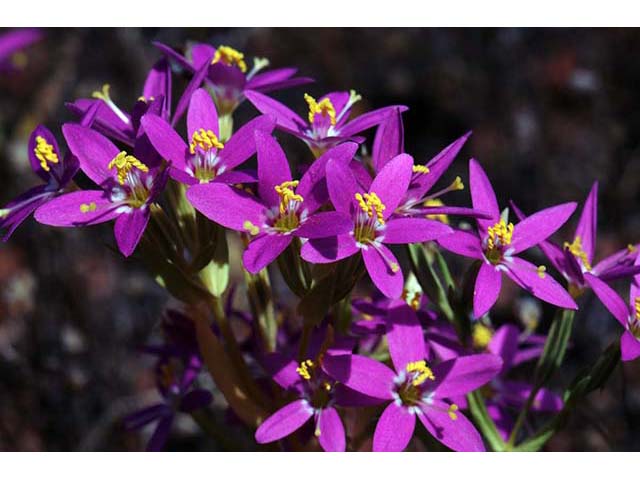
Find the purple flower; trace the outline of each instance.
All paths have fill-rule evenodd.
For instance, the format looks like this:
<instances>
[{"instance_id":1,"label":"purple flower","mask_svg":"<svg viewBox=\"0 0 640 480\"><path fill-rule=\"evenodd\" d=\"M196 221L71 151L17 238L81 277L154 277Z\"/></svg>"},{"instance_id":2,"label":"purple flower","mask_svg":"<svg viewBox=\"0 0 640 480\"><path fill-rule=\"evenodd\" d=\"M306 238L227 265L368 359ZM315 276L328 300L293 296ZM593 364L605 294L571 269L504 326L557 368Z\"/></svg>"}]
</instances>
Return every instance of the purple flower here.
<instances>
[{"instance_id":1,"label":"purple flower","mask_svg":"<svg viewBox=\"0 0 640 480\"><path fill-rule=\"evenodd\" d=\"M630 361L640 357L640 275L635 275L630 285L629 298L628 304L610 287L601 279L592 273L588 272L584 274L586 280L600 300L616 319L618 320L625 330L620 340L621 355L622 361ZM640 266L640 255L635 260L634 266Z\"/></svg>"},{"instance_id":2,"label":"purple flower","mask_svg":"<svg viewBox=\"0 0 640 480\"><path fill-rule=\"evenodd\" d=\"M351 389L384 402L389 401L377 424L373 440L373 451L401 451L405 449L413 434L417 417L425 427L439 442L456 451L484 451L481 437L471 422L458 411L458 406L449 402L449 398L470 392L492 379L501 369L502 363L499 357L489 354L470 355L443 362L431 368L427 363L427 354L421 326L414 310L404 302L398 300L389 312L387 338L389 350L395 371L384 364L370 358L358 355L328 356L323 363L328 374Z\"/></svg>"},{"instance_id":3,"label":"purple flower","mask_svg":"<svg viewBox=\"0 0 640 480\"><path fill-rule=\"evenodd\" d=\"M32 170L46 183L37 186L22 194L0 209L0 230L5 231L2 240L6 242L21 223L38 208L62 192L73 178L78 169L78 162L72 155L68 155L63 158L55 138L51 132L43 126L39 126L31 133L28 144L28 154Z\"/></svg>"},{"instance_id":4,"label":"purple flower","mask_svg":"<svg viewBox=\"0 0 640 480\"><path fill-rule=\"evenodd\" d=\"M326 201L326 186L324 178L324 167L331 158L346 164L351 160L357 148L357 144L347 143L329 151L322 157L316 160L299 181L292 179L288 161L278 142L269 134L256 129L255 138L258 160L258 198L243 190L220 183L201 184L190 187L186 195L194 207L210 219L228 228L255 236L243 254L243 261L246 269L252 273L256 273L273 261L286 249L294 237L307 238L318 238L345 233L350 229L349 217L343 213L332 211L316 212Z\"/></svg>"},{"instance_id":5,"label":"purple flower","mask_svg":"<svg viewBox=\"0 0 640 480\"><path fill-rule=\"evenodd\" d=\"M48 225L66 227L86 226L115 220L114 232L119 249L126 256L130 256L135 249L145 229L150 217L150 206L158 197L164 188L168 176L165 169L158 165L155 158L137 157L119 149L105 137L97 132L81 125L64 124L63 133L71 151L79 160L82 171L101 188L96 190L84 190L65 194L40 207L35 214L36 221Z\"/></svg>"},{"instance_id":6,"label":"purple flower","mask_svg":"<svg viewBox=\"0 0 640 480\"><path fill-rule=\"evenodd\" d=\"M437 241L444 248L455 253L482 261L476 280L473 301L473 314L477 318L487 313L495 303L500 293L503 272L519 286L544 301L563 308L577 309L577 305L570 295L547 273L544 266L537 267L516 255L538 244L547 238L563 225L576 208L574 202L559 205L542 210L515 225L507 223L507 219L501 218L495 194L486 174L477 161L472 158L469 163L471 192L473 208L491 214L489 219L477 219L478 235L463 231L458 231Z\"/></svg>"},{"instance_id":7,"label":"purple flower","mask_svg":"<svg viewBox=\"0 0 640 480\"><path fill-rule=\"evenodd\" d=\"M169 47L159 42L153 43L167 58L176 63L185 70L194 74L204 71L203 79L214 98L218 111L222 115L230 115L244 100L246 91L250 90L262 92L268 92L288 88L313 82L309 77L294 77L298 69L292 68L281 68L259 73L270 64L266 58L254 58L252 68L248 69L247 63L242 53L228 46L221 45L216 48L207 44L197 43L191 47L188 58L178 53Z\"/></svg>"},{"instance_id":8,"label":"purple flower","mask_svg":"<svg viewBox=\"0 0 640 480\"><path fill-rule=\"evenodd\" d=\"M41 30L34 28L25 28L23 29L14 29L0 35L0 73L5 72L22 69L27 63L27 56L21 51L42 39L43 35Z\"/></svg>"},{"instance_id":9,"label":"purple flower","mask_svg":"<svg viewBox=\"0 0 640 480\"><path fill-rule=\"evenodd\" d=\"M433 240L449 234L453 231L450 227L436 221L423 218L390 218L399 203L405 197L412 175L413 160L409 155L401 154L394 158L378 173L367 192L358 183L348 165L335 159L327 162L326 171L329 196L336 210L351 217L351 227L348 233L327 238L311 240L303 245L301 252L303 258L312 263L325 263L334 262L361 252L368 272L373 282L382 293L390 298L399 298L402 292L404 279L398 262L393 253L387 248L386 244L403 244Z\"/></svg>"},{"instance_id":10,"label":"purple flower","mask_svg":"<svg viewBox=\"0 0 640 480\"><path fill-rule=\"evenodd\" d=\"M327 149L347 140L362 142L362 138L355 135L377 125L395 112L403 112L409 108L402 106L393 106L385 107L363 114L350 121L351 107L362 98L353 91L347 92L331 92L317 100L306 93L304 97L308 105L308 115L307 120L303 120L300 116L281 103L261 93L250 91L246 92L247 99L263 114L269 114L275 117L279 129L288 132L306 142L317 157Z\"/></svg>"},{"instance_id":11,"label":"purple flower","mask_svg":"<svg viewBox=\"0 0 640 480\"><path fill-rule=\"evenodd\" d=\"M141 118L141 123L152 144L162 157L171 162L170 171L172 178L188 185L216 182L231 184L254 182L256 177L246 172L234 171L233 169L244 162L255 153L254 131L260 130L268 134L273 130L274 122L271 117L264 115L250 121L242 127L224 144L220 139L218 115L214 104L209 94L203 89L198 89L192 94L187 115L188 146L167 121L157 115L148 114Z\"/></svg>"},{"instance_id":12,"label":"purple flower","mask_svg":"<svg viewBox=\"0 0 640 480\"><path fill-rule=\"evenodd\" d=\"M612 281L617 279L630 277L640 272L640 267L633 264L638 256L638 247L630 244L627 248L621 250L593 265L596 245L598 189L598 183L595 181L585 203L572 242L565 242L563 247L549 241L542 241L539 245L551 263L570 283L570 291L575 291L576 295L583 289L589 285L589 279L594 276L604 281ZM514 205L514 210L522 221L525 217ZM591 273L590 277L584 274Z\"/></svg>"}]
</instances>

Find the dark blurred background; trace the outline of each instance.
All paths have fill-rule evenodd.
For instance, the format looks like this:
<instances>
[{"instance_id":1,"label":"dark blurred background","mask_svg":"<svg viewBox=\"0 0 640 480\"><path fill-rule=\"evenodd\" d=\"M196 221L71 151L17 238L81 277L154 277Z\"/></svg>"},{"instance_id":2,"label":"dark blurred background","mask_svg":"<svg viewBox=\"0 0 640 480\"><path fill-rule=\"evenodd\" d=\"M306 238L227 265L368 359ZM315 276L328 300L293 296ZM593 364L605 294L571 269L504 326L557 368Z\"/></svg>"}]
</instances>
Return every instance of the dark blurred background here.
<instances>
[{"instance_id":1,"label":"dark blurred background","mask_svg":"<svg viewBox=\"0 0 640 480\"><path fill-rule=\"evenodd\" d=\"M543 29L64 29L45 30L45 39L27 50L28 63L23 71L0 75L0 205L37 182L28 167L26 141L31 128L43 122L61 139L60 124L73 118L62 105L110 82L113 100L127 110L139 95L148 68L160 56L150 43L155 39L179 48L189 40L231 45L251 56L267 56L273 67L294 65L318 83L273 95L302 114L306 108L301 94L355 88L363 97L359 111L397 102L411 107L405 115L406 150L423 163L468 129L475 132L447 177L450 182L457 173L467 180L466 161L471 155L483 162L503 206L511 198L527 211L571 200L583 201L595 179L600 181L598 258L640 240L640 64L634 60L640 52L640 30ZM149 361L135 349L157 335L159 314L168 300L135 260L125 261L109 247L113 244L111 225L84 229L55 230L28 220L0 250L0 450L135 450L144 448L144 437L121 429L122 416L156 399ZM603 392L595 394L575 414L569 426L549 443L548 450L640 450L640 369L638 362L618 367ZM619 326L589 294L582 299L569 360L553 381L557 387L565 386L580 366L594 361L601 349L620 335ZM181 420L169 449L209 448L189 419ZM497 313L513 317L516 289L504 288ZM467 192L446 197L451 204L467 204ZM285 140L296 154L308 155L296 140ZM240 118L256 114L247 103L240 108ZM576 217L566 229L572 231ZM626 284L619 290L626 297ZM173 82L179 89L184 80Z\"/></svg>"}]
</instances>

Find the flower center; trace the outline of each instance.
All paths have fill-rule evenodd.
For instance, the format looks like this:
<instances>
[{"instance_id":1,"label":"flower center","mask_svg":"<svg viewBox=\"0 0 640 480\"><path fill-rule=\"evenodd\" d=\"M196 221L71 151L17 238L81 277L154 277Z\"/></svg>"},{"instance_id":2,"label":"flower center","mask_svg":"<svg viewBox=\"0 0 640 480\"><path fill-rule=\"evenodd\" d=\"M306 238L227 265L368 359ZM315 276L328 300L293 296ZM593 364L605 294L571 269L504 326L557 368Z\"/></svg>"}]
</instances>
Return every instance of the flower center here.
<instances>
[{"instance_id":1,"label":"flower center","mask_svg":"<svg viewBox=\"0 0 640 480\"><path fill-rule=\"evenodd\" d=\"M224 148L224 145L213 131L201 128L193 132L189 148L191 155L191 174L202 183L207 183L214 179L217 175L221 174L224 168L218 165L219 161L217 154L217 150Z\"/></svg>"},{"instance_id":2,"label":"flower center","mask_svg":"<svg viewBox=\"0 0 640 480\"><path fill-rule=\"evenodd\" d=\"M309 391L309 402L314 409L322 409L328 406L332 399L332 385L327 381L319 377L316 372L318 365L318 363L306 358L299 366L296 370L302 379L306 380Z\"/></svg>"},{"instance_id":3,"label":"flower center","mask_svg":"<svg viewBox=\"0 0 640 480\"><path fill-rule=\"evenodd\" d=\"M564 248L566 249L578 259L581 261L584 267L588 272L592 268L586 253L583 248L582 244L582 240L580 236L576 236L572 243L566 242L564 244Z\"/></svg>"},{"instance_id":4,"label":"flower center","mask_svg":"<svg viewBox=\"0 0 640 480\"><path fill-rule=\"evenodd\" d=\"M275 230L281 232L289 232L296 229L300 224L300 216L298 211L304 199L301 195L295 193L295 189L300 182L296 180L294 181L286 181L274 187L280 198L278 213L274 220L272 225Z\"/></svg>"},{"instance_id":5,"label":"flower center","mask_svg":"<svg viewBox=\"0 0 640 480\"><path fill-rule=\"evenodd\" d=\"M190 152L192 155L196 153L196 149L199 148L203 153L213 149L220 149L224 148L223 143L219 140L217 136L213 131L200 128L193 132L190 147Z\"/></svg>"},{"instance_id":6,"label":"flower center","mask_svg":"<svg viewBox=\"0 0 640 480\"><path fill-rule=\"evenodd\" d=\"M504 247L510 245L512 240L514 225L511 223L507 224L505 220L503 218L492 227L487 228L487 234L488 236L486 242L485 255L488 261L496 266L502 260Z\"/></svg>"},{"instance_id":7,"label":"flower center","mask_svg":"<svg viewBox=\"0 0 640 480\"><path fill-rule=\"evenodd\" d=\"M244 60L244 54L228 46L220 45L215 53L212 63L213 64L220 62L228 66L237 66L244 74L247 70L247 66Z\"/></svg>"},{"instance_id":8,"label":"flower center","mask_svg":"<svg viewBox=\"0 0 640 480\"><path fill-rule=\"evenodd\" d=\"M383 212L386 208L375 192L361 194L356 192L355 197L360 207L361 211L357 218L354 233L354 237L357 242L363 244L370 244L376 239L377 231L383 229L385 222Z\"/></svg>"},{"instance_id":9,"label":"flower center","mask_svg":"<svg viewBox=\"0 0 640 480\"><path fill-rule=\"evenodd\" d=\"M123 186L128 177L132 177L131 172L136 169L143 172L148 172L148 167L132 155L128 155L125 151L121 151L108 165L108 169L116 168L118 181Z\"/></svg>"},{"instance_id":10,"label":"flower center","mask_svg":"<svg viewBox=\"0 0 640 480\"><path fill-rule=\"evenodd\" d=\"M54 149L53 145L49 144L44 137L38 135L36 138L36 145L34 149L34 153L37 159L38 159L43 170L50 171L49 163L55 164L59 163L59 158Z\"/></svg>"},{"instance_id":11,"label":"flower center","mask_svg":"<svg viewBox=\"0 0 640 480\"><path fill-rule=\"evenodd\" d=\"M336 111L330 99L329 98L325 98L318 102L309 94L305 94L304 98L309 107L308 119L310 124L314 124L318 120L315 115L320 115L321 118L328 116L331 126L335 126L336 122Z\"/></svg>"},{"instance_id":12,"label":"flower center","mask_svg":"<svg viewBox=\"0 0 640 480\"><path fill-rule=\"evenodd\" d=\"M433 373L424 360L417 361L408 363L403 374L400 378L397 385L397 393L403 405L408 406L414 406L418 404L422 401L423 393L422 385L428 380L435 380Z\"/></svg>"},{"instance_id":13,"label":"flower center","mask_svg":"<svg viewBox=\"0 0 640 480\"><path fill-rule=\"evenodd\" d=\"M127 204L133 208L139 208L145 205L150 195L151 177L147 176L144 180L140 177L140 172L149 173L148 167L135 157L122 151L108 164L108 169L116 168L117 174L117 178L120 185L128 187L125 192L114 189L112 196L112 201L120 201L125 200ZM95 208L88 210L86 212L95 210ZM123 192L125 197L121 196Z\"/></svg>"},{"instance_id":14,"label":"flower center","mask_svg":"<svg viewBox=\"0 0 640 480\"><path fill-rule=\"evenodd\" d=\"M629 327L631 332L636 338L640 339L640 297L636 297L634 301L634 308L635 310L634 315L632 315L629 321Z\"/></svg>"}]
</instances>

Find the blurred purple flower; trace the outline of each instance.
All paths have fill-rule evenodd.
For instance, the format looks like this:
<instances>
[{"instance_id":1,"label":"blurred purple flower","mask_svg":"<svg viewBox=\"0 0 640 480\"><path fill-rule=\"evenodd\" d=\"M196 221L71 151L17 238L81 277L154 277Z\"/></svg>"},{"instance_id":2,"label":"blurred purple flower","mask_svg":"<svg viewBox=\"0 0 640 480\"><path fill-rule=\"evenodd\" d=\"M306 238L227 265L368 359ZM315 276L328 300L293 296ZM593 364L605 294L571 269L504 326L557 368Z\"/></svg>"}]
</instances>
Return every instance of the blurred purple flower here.
<instances>
[{"instance_id":1,"label":"blurred purple flower","mask_svg":"<svg viewBox=\"0 0 640 480\"><path fill-rule=\"evenodd\" d=\"M44 35L40 29L32 28L26 28L11 30L0 35L0 73L9 72L23 68L28 60L23 51L23 50L42 39Z\"/></svg>"}]
</instances>

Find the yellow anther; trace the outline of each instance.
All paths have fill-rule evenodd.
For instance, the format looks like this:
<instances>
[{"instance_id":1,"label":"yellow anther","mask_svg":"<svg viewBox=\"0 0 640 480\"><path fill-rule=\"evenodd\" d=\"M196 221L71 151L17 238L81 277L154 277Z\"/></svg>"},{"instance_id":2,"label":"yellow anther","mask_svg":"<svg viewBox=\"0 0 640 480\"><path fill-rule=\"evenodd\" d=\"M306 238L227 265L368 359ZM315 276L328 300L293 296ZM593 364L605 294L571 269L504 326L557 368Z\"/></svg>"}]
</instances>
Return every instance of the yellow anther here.
<instances>
[{"instance_id":1,"label":"yellow anther","mask_svg":"<svg viewBox=\"0 0 640 480\"><path fill-rule=\"evenodd\" d=\"M249 234L254 236L259 234L258 233L260 232L260 228L248 220L245 220L243 224L243 229L247 231Z\"/></svg>"},{"instance_id":2,"label":"yellow anther","mask_svg":"<svg viewBox=\"0 0 640 480\"><path fill-rule=\"evenodd\" d=\"M487 245L489 250L493 250L498 244L502 246L511 244L514 227L513 223L506 224L505 220L502 219L492 227L488 227L488 243Z\"/></svg>"},{"instance_id":3,"label":"yellow anther","mask_svg":"<svg viewBox=\"0 0 640 480\"><path fill-rule=\"evenodd\" d=\"M190 153L194 155L197 147L206 152L214 148L219 149L225 148L224 147L223 143L219 140L217 136L213 131L201 128L193 132L192 136L192 140L190 144Z\"/></svg>"},{"instance_id":4,"label":"yellow anther","mask_svg":"<svg viewBox=\"0 0 640 480\"><path fill-rule=\"evenodd\" d=\"M140 96L139 98L138 96L138 101L141 101L147 103L155 100L155 97L151 96L152 97L147 98L144 96Z\"/></svg>"},{"instance_id":5,"label":"yellow anther","mask_svg":"<svg viewBox=\"0 0 640 480\"><path fill-rule=\"evenodd\" d=\"M476 323L473 328L472 337L473 346L475 349L482 350L486 349L492 339L493 335L493 331L488 327L481 323Z\"/></svg>"},{"instance_id":6,"label":"yellow anther","mask_svg":"<svg viewBox=\"0 0 640 480\"><path fill-rule=\"evenodd\" d=\"M97 206L95 202L90 202L92 203L84 203L80 205L80 210L82 213L86 213L93 212L97 209Z\"/></svg>"},{"instance_id":7,"label":"yellow anther","mask_svg":"<svg viewBox=\"0 0 640 480\"><path fill-rule=\"evenodd\" d=\"M359 193L355 193L355 197L362 211L366 213L371 219L375 213L377 219L380 224L385 224L383 213L386 207L379 198L376 193L372 192L370 193L366 193L363 195Z\"/></svg>"},{"instance_id":8,"label":"yellow anther","mask_svg":"<svg viewBox=\"0 0 640 480\"><path fill-rule=\"evenodd\" d=\"M426 174L430 172L430 170L427 166L423 165L414 165L412 168L413 173Z\"/></svg>"},{"instance_id":9,"label":"yellow anther","mask_svg":"<svg viewBox=\"0 0 640 480\"><path fill-rule=\"evenodd\" d=\"M321 431L319 426L314 430L314 434L316 437L320 437L321 435Z\"/></svg>"},{"instance_id":10,"label":"yellow anther","mask_svg":"<svg viewBox=\"0 0 640 480\"><path fill-rule=\"evenodd\" d=\"M537 272L538 276L542 279L544 279L546 275L546 266L542 265L541 265L537 267Z\"/></svg>"},{"instance_id":11,"label":"yellow anther","mask_svg":"<svg viewBox=\"0 0 640 480\"><path fill-rule=\"evenodd\" d=\"M407 363L406 369L407 373L411 373L415 372L419 374L413 379L412 384L414 386L418 386L425 382L427 379L431 380L435 380L435 377L431 369L427 366L426 361L422 360L418 361Z\"/></svg>"},{"instance_id":12,"label":"yellow anther","mask_svg":"<svg viewBox=\"0 0 640 480\"><path fill-rule=\"evenodd\" d=\"M212 63L213 64L220 62L226 65L231 66L236 65L243 73L247 71L247 66L244 60L244 54L236 50L231 47L222 45L218 47L215 53Z\"/></svg>"},{"instance_id":13,"label":"yellow anther","mask_svg":"<svg viewBox=\"0 0 640 480\"><path fill-rule=\"evenodd\" d=\"M582 240L580 236L575 236L573 243L565 242L564 244L564 248L569 250L575 257L581 260L586 270L591 271L591 265L589 261L586 253L583 248L582 244Z\"/></svg>"},{"instance_id":14,"label":"yellow anther","mask_svg":"<svg viewBox=\"0 0 640 480\"><path fill-rule=\"evenodd\" d=\"M457 420L458 416L456 413L459 409L459 407L454 403L455 404L451 404L448 409L447 412L449 416L453 421Z\"/></svg>"},{"instance_id":15,"label":"yellow anther","mask_svg":"<svg viewBox=\"0 0 640 480\"><path fill-rule=\"evenodd\" d=\"M327 392L331 391L332 387L330 383L326 382L324 382L322 386Z\"/></svg>"},{"instance_id":16,"label":"yellow anther","mask_svg":"<svg viewBox=\"0 0 640 480\"><path fill-rule=\"evenodd\" d=\"M300 195L295 193L295 189L298 185L300 181L294 180L296 181L287 181L275 186L275 190L280 197L280 201L279 210L281 214L285 214L287 211L290 202L303 202L304 198Z\"/></svg>"},{"instance_id":17,"label":"yellow anther","mask_svg":"<svg viewBox=\"0 0 640 480\"><path fill-rule=\"evenodd\" d=\"M307 359L300 363L300 367L296 368L296 372L304 379L308 381L311 379L311 374L315 365L314 361Z\"/></svg>"},{"instance_id":18,"label":"yellow anther","mask_svg":"<svg viewBox=\"0 0 640 480\"><path fill-rule=\"evenodd\" d=\"M308 115L309 121L312 125L314 123L316 114L320 114L323 116L329 116L331 125L336 125L336 111L331 101L328 97L323 99L319 103L311 96L305 93L304 98L308 104L309 108L309 113Z\"/></svg>"},{"instance_id":19,"label":"yellow anther","mask_svg":"<svg viewBox=\"0 0 640 480\"><path fill-rule=\"evenodd\" d=\"M54 150L53 145L49 144L43 136L37 135L36 138L36 145L34 149L34 153L37 159L38 159L43 170L50 171L49 163L57 164L59 162L59 158L57 154Z\"/></svg>"},{"instance_id":20,"label":"yellow anther","mask_svg":"<svg viewBox=\"0 0 640 480\"><path fill-rule=\"evenodd\" d=\"M449 217L445 214L431 214L426 216L427 219L435 220L445 224L449 224ZM428 207L441 207L445 204L439 199L427 199L423 204L423 206Z\"/></svg>"},{"instance_id":21,"label":"yellow anther","mask_svg":"<svg viewBox=\"0 0 640 480\"><path fill-rule=\"evenodd\" d=\"M102 100L106 102L110 102L111 101L110 96L110 84L104 84L101 90L97 90L92 92L92 98L98 99Z\"/></svg>"},{"instance_id":22,"label":"yellow anther","mask_svg":"<svg viewBox=\"0 0 640 480\"><path fill-rule=\"evenodd\" d=\"M128 173L134 168L144 172L148 172L148 167L132 155L128 155L125 151L121 151L108 165L108 169L116 168L117 172L118 182L122 185L124 185Z\"/></svg>"},{"instance_id":23,"label":"yellow anther","mask_svg":"<svg viewBox=\"0 0 640 480\"><path fill-rule=\"evenodd\" d=\"M454 181L450 186L450 190L459 191L464 190L465 187L463 182L460 176L457 176Z\"/></svg>"},{"instance_id":24,"label":"yellow anther","mask_svg":"<svg viewBox=\"0 0 640 480\"><path fill-rule=\"evenodd\" d=\"M640 321L640 297L636 297L634 301L636 319L639 319Z\"/></svg>"},{"instance_id":25,"label":"yellow anther","mask_svg":"<svg viewBox=\"0 0 640 480\"><path fill-rule=\"evenodd\" d=\"M631 254L631 253L635 253L637 251L637 247L636 246L632 244L628 244L627 247L628 252Z\"/></svg>"},{"instance_id":26,"label":"yellow anther","mask_svg":"<svg viewBox=\"0 0 640 480\"><path fill-rule=\"evenodd\" d=\"M5 209L0 209L0 219L6 218L9 214L11 211L11 209L7 209L9 208Z\"/></svg>"}]
</instances>

